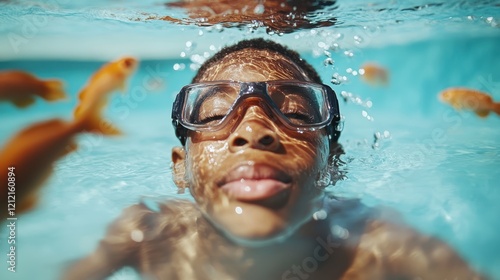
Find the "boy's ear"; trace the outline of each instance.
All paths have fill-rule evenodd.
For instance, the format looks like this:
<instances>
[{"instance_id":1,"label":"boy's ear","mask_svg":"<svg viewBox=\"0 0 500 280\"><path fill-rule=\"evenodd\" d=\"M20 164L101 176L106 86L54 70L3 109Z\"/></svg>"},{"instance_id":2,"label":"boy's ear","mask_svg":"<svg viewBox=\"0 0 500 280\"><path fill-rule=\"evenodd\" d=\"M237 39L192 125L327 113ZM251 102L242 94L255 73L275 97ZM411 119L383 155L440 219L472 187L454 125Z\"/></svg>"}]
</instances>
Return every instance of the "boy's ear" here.
<instances>
[{"instance_id":1,"label":"boy's ear","mask_svg":"<svg viewBox=\"0 0 500 280\"><path fill-rule=\"evenodd\" d=\"M185 163L185 159L186 153L184 148L182 147L175 147L173 148L172 149L172 159L173 167L172 169L174 182L178 187L179 188L183 190L184 188L188 187L185 178L185 170L186 172Z\"/></svg>"}]
</instances>

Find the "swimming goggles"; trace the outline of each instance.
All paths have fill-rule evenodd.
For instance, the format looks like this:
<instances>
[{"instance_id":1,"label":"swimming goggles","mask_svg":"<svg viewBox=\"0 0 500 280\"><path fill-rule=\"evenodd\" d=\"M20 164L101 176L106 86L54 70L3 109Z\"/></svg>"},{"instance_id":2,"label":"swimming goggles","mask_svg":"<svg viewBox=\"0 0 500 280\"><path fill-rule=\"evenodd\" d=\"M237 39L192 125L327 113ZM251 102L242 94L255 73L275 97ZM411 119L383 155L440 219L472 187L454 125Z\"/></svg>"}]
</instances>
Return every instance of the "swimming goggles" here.
<instances>
[{"instance_id":1,"label":"swimming goggles","mask_svg":"<svg viewBox=\"0 0 500 280\"><path fill-rule=\"evenodd\" d=\"M228 124L230 120L234 120L233 115L245 108L242 104L257 104L266 111L269 116L275 117L287 128L296 131L309 131L321 129L326 127L330 140L336 142L340 134L340 113L337 99L334 91L328 85L292 80L273 80L275 81L258 82L216 81L190 84L183 87L176 97L172 111L172 120L176 135L184 146L187 135L186 129L194 131L206 131L211 132L220 130Z\"/></svg>"}]
</instances>

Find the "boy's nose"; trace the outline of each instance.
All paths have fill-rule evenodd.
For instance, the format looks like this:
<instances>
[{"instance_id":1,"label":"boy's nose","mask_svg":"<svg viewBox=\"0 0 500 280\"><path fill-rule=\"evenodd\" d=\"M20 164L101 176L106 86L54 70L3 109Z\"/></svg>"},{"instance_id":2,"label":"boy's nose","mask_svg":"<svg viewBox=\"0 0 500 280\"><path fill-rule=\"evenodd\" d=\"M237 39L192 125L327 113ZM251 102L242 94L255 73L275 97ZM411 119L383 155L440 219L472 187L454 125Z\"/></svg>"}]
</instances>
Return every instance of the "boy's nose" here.
<instances>
[{"instance_id":1,"label":"boy's nose","mask_svg":"<svg viewBox=\"0 0 500 280\"><path fill-rule=\"evenodd\" d=\"M229 136L229 149L234 152L249 148L270 151L275 151L279 149L281 144L278 135L271 126L267 124L262 118L264 116L248 118L245 116L244 120L239 125L235 131Z\"/></svg>"}]
</instances>

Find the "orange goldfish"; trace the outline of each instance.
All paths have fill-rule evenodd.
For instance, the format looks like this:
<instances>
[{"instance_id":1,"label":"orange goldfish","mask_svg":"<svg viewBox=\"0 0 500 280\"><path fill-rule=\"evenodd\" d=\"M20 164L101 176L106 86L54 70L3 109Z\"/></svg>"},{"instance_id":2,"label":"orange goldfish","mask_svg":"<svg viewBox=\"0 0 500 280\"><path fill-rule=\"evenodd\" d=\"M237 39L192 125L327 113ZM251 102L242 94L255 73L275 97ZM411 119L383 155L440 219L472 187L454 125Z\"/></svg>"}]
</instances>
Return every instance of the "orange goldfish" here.
<instances>
[{"instance_id":1,"label":"orange goldfish","mask_svg":"<svg viewBox=\"0 0 500 280\"><path fill-rule=\"evenodd\" d=\"M37 123L26 128L10 139L0 151L0 180L5 188L0 189L0 219L7 214L7 206L12 207L11 201L15 201L15 213L18 214L33 208L37 201L37 191L51 174L53 170L53 164L63 156L75 150L77 146L74 141L76 135L84 132L100 133L107 135L113 135L117 133L109 128L110 124L105 123L101 118L102 111L105 106L109 91L114 90L113 86L106 86L103 82L117 83L112 77L123 83L125 77L131 73L115 73L114 76L109 75L103 79L97 80L102 84L96 85L90 84L87 88L77 107L82 109L73 121L65 121L58 119L54 119ZM135 66L135 59L124 64L133 63ZM6 182L14 182L9 184Z\"/></svg>"},{"instance_id":2,"label":"orange goldfish","mask_svg":"<svg viewBox=\"0 0 500 280\"><path fill-rule=\"evenodd\" d=\"M58 80L40 80L28 73L20 71L5 71L0 73L0 101L9 101L19 108L27 107L35 102L35 96L39 96L48 101L54 101L67 98L63 88L63 83Z\"/></svg>"},{"instance_id":3,"label":"orange goldfish","mask_svg":"<svg viewBox=\"0 0 500 280\"><path fill-rule=\"evenodd\" d=\"M361 68L359 72L360 72L362 80L369 84L373 86L385 86L388 84L389 80L389 76L388 71L381 66L378 65L374 63L365 63Z\"/></svg>"},{"instance_id":4,"label":"orange goldfish","mask_svg":"<svg viewBox=\"0 0 500 280\"><path fill-rule=\"evenodd\" d=\"M440 101L450 104L454 108L458 110L466 109L474 111L478 116L483 117L488 116L491 111L495 112L496 114L500 115L500 102L494 102L491 96L487 94L473 89L463 88L448 88L439 93L438 97Z\"/></svg>"},{"instance_id":5,"label":"orange goldfish","mask_svg":"<svg viewBox=\"0 0 500 280\"><path fill-rule=\"evenodd\" d=\"M93 120L101 122L101 126L105 134L110 134L117 135L122 133L118 129L107 123L103 120L99 114L101 110L107 103L107 95L117 90L125 91L125 83L127 79L135 70L137 68L138 62L135 58L129 57L125 57L109 63L101 67L91 78L79 95L80 104L76 108L74 112L74 117L77 118L88 113L89 111L93 111L93 115L97 118Z\"/></svg>"}]
</instances>

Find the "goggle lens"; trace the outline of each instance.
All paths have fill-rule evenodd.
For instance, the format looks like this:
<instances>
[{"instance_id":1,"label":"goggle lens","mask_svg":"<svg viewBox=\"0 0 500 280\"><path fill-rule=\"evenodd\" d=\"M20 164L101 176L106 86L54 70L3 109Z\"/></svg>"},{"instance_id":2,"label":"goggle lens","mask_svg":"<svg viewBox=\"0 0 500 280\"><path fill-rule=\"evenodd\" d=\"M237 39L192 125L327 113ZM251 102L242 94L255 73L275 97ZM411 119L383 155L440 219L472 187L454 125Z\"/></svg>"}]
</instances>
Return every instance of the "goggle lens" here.
<instances>
[{"instance_id":1,"label":"goggle lens","mask_svg":"<svg viewBox=\"0 0 500 280\"><path fill-rule=\"evenodd\" d=\"M326 89L321 85L310 83L274 83L270 82L264 83L252 83L222 82L220 83L210 83L189 85L183 89L184 98L183 107L181 115L181 123L186 126L202 130L206 129L210 130L214 130L221 126L225 119L238 105L244 98L258 96L271 103L269 107L283 120L291 127L299 128L308 128L321 126L326 124L331 120L330 111Z\"/></svg>"}]
</instances>

